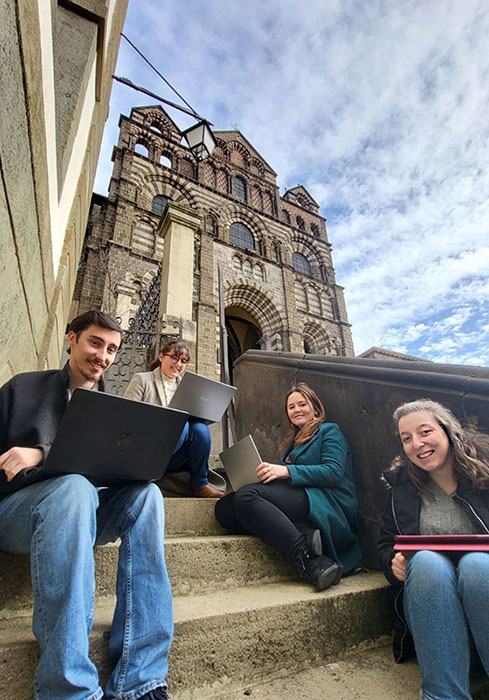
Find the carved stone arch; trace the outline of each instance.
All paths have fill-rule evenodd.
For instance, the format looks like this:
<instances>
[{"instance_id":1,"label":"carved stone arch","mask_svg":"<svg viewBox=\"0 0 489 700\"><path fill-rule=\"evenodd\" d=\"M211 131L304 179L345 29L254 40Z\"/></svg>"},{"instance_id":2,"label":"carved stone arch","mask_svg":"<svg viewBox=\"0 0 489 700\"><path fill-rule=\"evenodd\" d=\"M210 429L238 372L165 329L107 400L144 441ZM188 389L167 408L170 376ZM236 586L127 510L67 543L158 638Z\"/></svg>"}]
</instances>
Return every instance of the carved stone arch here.
<instances>
[{"instance_id":1,"label":"carved stone arch","mask_svg":"<svg viewBox=\"0 0 489 700\"><path fill-rule=\"evenodd\" d=\"M146 111L143 123L145 127L150 128L155 125L160 131L162 135L165 135L164 132L171 133L173 126L170 120L163 114L158 110L152 111Z\"/></svg>"},{"instance_id":2,"label":"carved stone arch","mask_svg":"<svg viewBox=\"0 0 489 700\"><path fill-rule=\"evenodd\" d=\"M143 145L148 151L148 158L153 161L157 161L157 154L159 151L160 146L157 134L152 134L147 132L142 129L136 130L135 139L133 149L134 150L138 144Z\"/></svg>"},{"instance_id":3,"label":"carved stone arch","mask_svg":"<svg viewBox=\"0 0 489 700\"><path fill-rule=\"evenodd\" d=\"M280 241L274 237L269 239L267 247L268 249L269 258L278 264L282 264L283 260L282 245Z\"/></svg>"},{"instance_id":4,"label":"carved stone arch","mask_svg":"<svg viewBox=\"0 0 489 700\"><path fill-rule=\"evenodd\" d=\"M228 161L230 157L229 150L227 142L220 138L216 138L217 145L214 153L217 157L221 157Z\"/></svg>"},{"instance_id":5,"label":"carved stone arch","mask_svg":"<svg viewBox=\"0 0 489 700\"><path fill-rule=\"evenodd\" d=\"M285 328L285 324L276 305L266 290L254 280L249 280L241 278L233 278L226 281L224 285L224 299L226 308L234 306L244 309L255 319L259 325L262 336L265 340L265 349L283 350L282 339ZM276 340L272 345L272 338Z\"/></svg>"},{"instance_id":6,"label":"carved stone arch","mask_svg":"<svg viewBox=\"0 0 489 700\"><path fill-rule=\"evenodd\" d=\"M234 253L232 257L232 261L233 269L236 273L242 273L243 267L243 258L240 254L236 253Z\"/></svg>"},{"instance_id":7,"label":"carved stone arch","mask_svg":"<svg viewBox=\"0 0 489 700\"><path fill-rule=\"evenodd\" d=\"M304 209L309 210L307 211L312 211L312 206L310 200L303 194L299 192L296 194L296 198L299 205L300 206Z\"/></svg>"},{"instance_id":8,"label":"carved stone arch","mask_svg":"<svg viewBox=\"0 0 489 700\"><path fill-rule=\"evenodd\" d=\"M306 321L303 327L301 334L304 344L309 348L308 352L315 354L329 354L329 347L328 343L330 339L326 329L319 323L311 321Z\"/></svg>"},{"instance_id":9,"label":"carved stone arch","mask_svg":"<svg viewBox=\"0 0 489 700\"><path fill-rule=\"evenodd\" d=\"M141 129L132 124L127 128L127 138L128 136L127 145L128 149L133 151L137 140L141 133Z\"/></svg>"},{"instance_id":10,"label":"carved stone arch","mask_svg":"<svg viewBox=\"0 0 489 700\"><path fill-rule=\"evenodd\" d=\"M223 239L229 244L229 229L232 223L237 222L243 222L251 231L255 239L255 252L264 251L260 254L264 254L265 246L265 240L271 234L261 219L248 210L236 204L227 206L221 212L221 222L223 230Z\"/></svg>"},{"instance_id":11,"label":"carved stone arch","mask_svg":"<svg viewBox=\"0 0 489 700\"><path fill-rule=\"evenodd\" d=\"M230 141L229 144L230 158L231 162L240 167L248 170L250 166L250 152L243 144L238 141Z\"/></svg>"},{"instance_id":12,"label":"carved stone arch","mask_svg":"<svg viewBox=\"0 0 489 700\"><path fill-rule=\"evenodd\" d=\"M260 263L255 262L253 265L253 275L256 280L260 283L262 282L266 282L266 271L265 266Z\"/></svg>"},{"instance_id":13,"label":"carved stone arch","mask_svg":"<svg viewBox=\"0 0 489 700\"><path fill-rule=\"evenodd\" d=\"M170 167L174 169L174 163L176 162L177 154L175 149L165 144L162 148L156 148L156 159L159 164L161 164L161 158L167 158L170 162Z\"/></svg>"},{"instance_id":14,"label":"carved stone arch","mask_svg":"<svg viewBox=\"0 0 489 700\"><path fill-rule=\"evenodd\" d=\"M162 194L169 197L173 201L187 206L196 212L200 209L199 203L188 184L182 181L171 171L165 171L167 172L147 173L145 178L141 182L139 186L147 191L152 193L151 198L158 194Z\"/></svg>"},{"instance_id":15,"label":"carved stone arch","mask_svg":"<svg viewBox=\"0 0 489 700\"><path fill-rule=\"evenodd\" d=\"M303 236L295 235L291 237L292 251L291 253L296 252L301 254L308 259L311 265L311 273L313 278L321 279L320 267L324 261L320 253L316 248L313 241L309 241Z\"/></svg>"},{"instance_id":16,"label":"carved stone arch","mask_svg":"<svg viewBox=\"0 0 489 700\"><path fill-rule=\"evenodd\" d=\"M262 178L266 177L265 176L265 169L263 164L258 158L254 157L251 159L250 166L251 172L258 175Z\"/></svg>"},{"instance_id":17,"label":"carved stone arch","mask_svg":"<svg viewBox=\"0 0 489 700\"><path fill-rule=\"evenodd\" d=\"M141 155L144 154L138 154L136 150L137 146L140 145L147 149L148 153L147 156L150 160L154 160L154 152L152 158L152 153L154 149L150 139L143 133L139 133L133 140L133 145L131 150L136 154Z\"/></svg>"}]
</instances>

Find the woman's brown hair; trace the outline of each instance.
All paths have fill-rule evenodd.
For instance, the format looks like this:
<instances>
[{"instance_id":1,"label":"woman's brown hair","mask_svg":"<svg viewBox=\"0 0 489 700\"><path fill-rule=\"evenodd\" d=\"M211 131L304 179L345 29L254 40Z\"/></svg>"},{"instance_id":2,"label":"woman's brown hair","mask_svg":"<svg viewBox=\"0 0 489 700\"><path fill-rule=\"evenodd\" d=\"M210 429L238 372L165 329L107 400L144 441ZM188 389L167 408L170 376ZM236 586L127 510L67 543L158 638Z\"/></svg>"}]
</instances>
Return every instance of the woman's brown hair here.
<instances>
[{"instance_id":1,"label":"woman's brown hair","mask_svg":"<svg viewBox=\"0 0 489 700\"><path fill-rule=\"evenodd\" d=\"M173 354L179 357L185 356L190 361L191 357L190 352L190 347L184 341L177 339L172 339L163 343L160 347L158 356L152 360L148 366L148 371L151 371L155 369L160 365L159 354L168 355L173 349Z\"/></svg>"},{"instance_id":2,"label":"woman's brown hair","mask_svg":"<svg viewBox=\"0 0 489 700\"><path fill-rule=\"evenodd\" d=\"M285 412L290 426L288 434L280 445L281 451L288 445L292 443L294 447L311 439L317 431L321 423L325 421L325 410L321 401L315 392L304 382L300 382L292 386L286 395L285 400ZM292 423L288 417L287 407L289 397L294 393L299 393L312 404L314 416L310 421L300 428Z\"/></svg>"},{"instance_id":3,"label":"woman's brown hair","mask_svg":"<svg viewBox=\"0 0 489 700\"><path fill-rule=\"evenodd\" d=\"M463 427L450 410L437 402L425 398L400 405L394 412L393 417L395 427L397 432L400 419L409 414L420 411L427 411L442 428L448 437L449 449L453 464L454 471L462 474L471 480L474 488L485 489L489 488L489 436ZM411 480L419 491L425 491L430 478L428 474L410 461L404 453L395 458L391 464L390 469L396 469L403 466L405 467Z\"/></svg>"}]
</instances>

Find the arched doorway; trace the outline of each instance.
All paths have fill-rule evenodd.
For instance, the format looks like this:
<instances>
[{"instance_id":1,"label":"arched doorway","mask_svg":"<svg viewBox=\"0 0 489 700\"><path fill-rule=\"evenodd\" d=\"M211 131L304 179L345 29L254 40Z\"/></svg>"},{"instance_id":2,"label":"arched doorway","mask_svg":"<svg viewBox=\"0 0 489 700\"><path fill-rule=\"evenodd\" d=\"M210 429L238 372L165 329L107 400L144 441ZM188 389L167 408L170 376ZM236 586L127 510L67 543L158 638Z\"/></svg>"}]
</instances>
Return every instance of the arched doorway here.
<instances>
[{"instance_id":1,"label":"arched doorway","mask_svg":"<svg viewBox=\"0 0 489 700\"><path fill-rule=\"evenodd\" d=\"M228 354L229 364L231 375L233 363L241 354L250 349L260 349L261 345L262 333L258 324L254 317L245 310L237 306L229 306L225 311L226 328L228 339Z\"/></svg>"}]
</instances>

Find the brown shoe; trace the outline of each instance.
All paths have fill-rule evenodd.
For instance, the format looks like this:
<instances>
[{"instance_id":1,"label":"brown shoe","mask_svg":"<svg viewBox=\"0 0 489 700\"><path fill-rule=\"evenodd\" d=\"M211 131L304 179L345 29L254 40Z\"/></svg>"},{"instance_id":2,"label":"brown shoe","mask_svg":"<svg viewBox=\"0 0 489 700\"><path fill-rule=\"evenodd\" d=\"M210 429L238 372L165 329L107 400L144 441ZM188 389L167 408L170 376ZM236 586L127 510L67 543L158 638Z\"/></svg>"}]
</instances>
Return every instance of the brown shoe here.
<instances>
[{"instance_id":1,"label":"brown shoe","mask_svg":"<svg viewBox=\"0 0 489 700\"><path fill-rule=\"evenodd\" d=\"M208 484L201 487L195 491L195 496L199 498L220 498L224 495L223 492L217 489L209 484Z\"/></svg>"}]
</instances>

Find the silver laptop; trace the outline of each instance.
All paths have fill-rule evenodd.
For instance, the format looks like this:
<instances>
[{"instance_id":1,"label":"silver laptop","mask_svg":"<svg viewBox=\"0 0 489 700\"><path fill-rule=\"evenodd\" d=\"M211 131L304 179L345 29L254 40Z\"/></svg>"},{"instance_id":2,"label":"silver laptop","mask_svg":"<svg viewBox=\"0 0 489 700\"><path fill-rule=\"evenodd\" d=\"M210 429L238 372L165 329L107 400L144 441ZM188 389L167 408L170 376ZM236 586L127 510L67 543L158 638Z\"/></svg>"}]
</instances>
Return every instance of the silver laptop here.
<instances>
[{"instance_id":1,"label":"silver laptop","mask_svg":"<svg viewBox=\"0 0 489 700\"><path fill-rule=\"evenodd\" d=\"M234 491L245 485L258 482L256 474L256 468L262 461L252 437L248 435L219 454L229 480Z\"/></svg>"},{"instance_id":2,"label":"silver laptop","mask_svg":"<svg viewBox=\"0 0 489 700\"><path fill-rule=\"evenodd\" d=\"M121 481L153 481L162 477L178 441L181 432L188 418L188 414L179 410L152 405L102 392L76 388L59 426L45 465L29 475L36 480L44 474L71 473L83 474L97 485L108 485Z\"/></svg>"},{"instance_id":3,"label":"silver laptop","mask_svg":"<svg viewBox=\"0 0 489 700\"><path fill-rule=\"evenodd\" d=\"M236 390L235 387L213 380L191 372L187 371L183 376L177 389L170 402L169 407L187 411L191 417L197 418L206 423L218 422L232 399Z\"/></svg>"}]
</instances>

